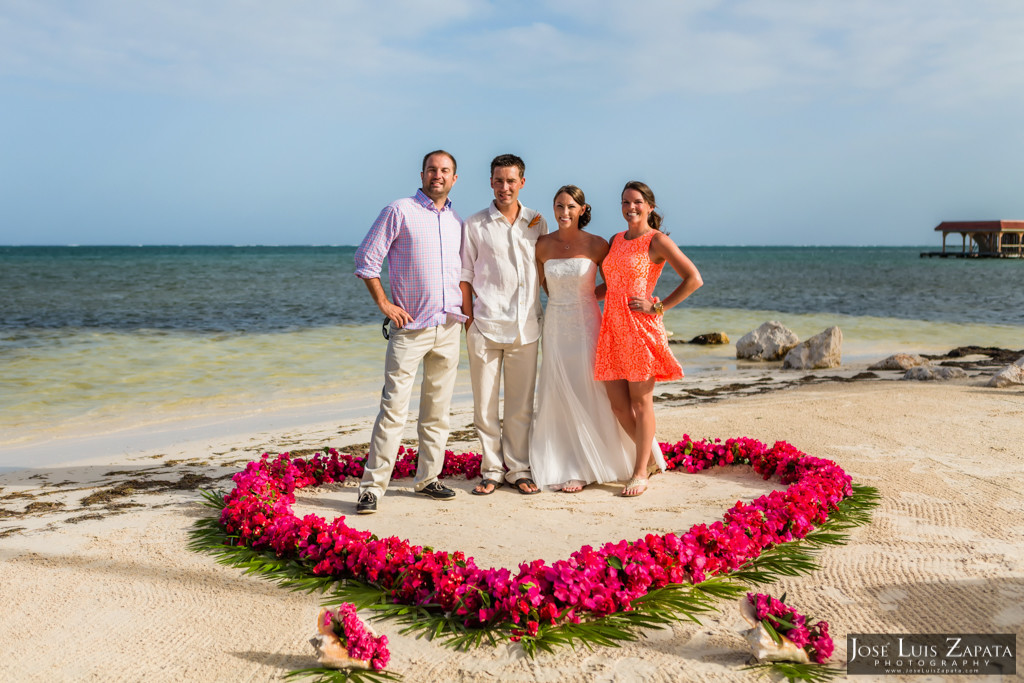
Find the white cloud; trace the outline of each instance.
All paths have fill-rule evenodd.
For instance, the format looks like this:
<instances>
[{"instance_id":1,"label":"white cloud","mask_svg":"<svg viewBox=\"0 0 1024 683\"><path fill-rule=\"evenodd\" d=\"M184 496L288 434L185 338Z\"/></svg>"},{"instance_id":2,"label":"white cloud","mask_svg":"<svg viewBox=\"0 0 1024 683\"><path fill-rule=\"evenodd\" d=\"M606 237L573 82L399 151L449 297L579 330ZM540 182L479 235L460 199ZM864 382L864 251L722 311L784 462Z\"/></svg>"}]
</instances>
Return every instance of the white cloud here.
<instances>
[{"instance_id":1,"label":"white cloud","mask_svg":"<svg viewBox=\"0 0 1024 683\"><path fill-rule=\"evenodd\" d=\"M669 93L692 95L774 92L787 97L812 97L821 93L862 94L953 104L1019 99L1024 91L1024 6L1017 0L860 0L854 3L819 0L634 0L541 0L508 6L480 0L398 0L375 2L312 0L284 3L184 0L95 0L88 4L7 0L0 4L0 75L122 89L194 94L389 90L396 82L445 80L474 87L543 89L546 98L566 89L617 98Z\"/></svg>"},{"instance_id":2,"label":"white cloud","mask_svg":"<svg viewBox=\"0 0 1024 683\"><path fill-rule=\"evenodd\" d=\"M938 98L947 103L969 103L976 98L1020 98L1024 88L1024 4L1014 0L983 0L971 3L952 0L860 0L852 3L817 0L705 0L700 3L651 0L628 3L606 0L582 2L549 2L548 10L562 13L564 28L579 24L586 27L581 50L593 56L593 72L623 84L625 95L654 91L693 94L738 93L780 89L795 94L815 91L888 93L895 98Z\"/></svg>"},{"instance_id":3,"label":"white cloud","mask_svg":"<svg viewBox=\"0 0 1024 683\"><path fill-rule=\"evenodd\" d=\"M106 87L192 93L260 92L333 83L350 83L361 79L452 68L444 51L404 49L436 31L486 10L482 0L445 0L428 5L413 0L367 3L349 0L276 3L224 2L136 0L130 3L107 0L85 3L40 3L29 0L9 0L0 6L0 74Z\"/></svg>"}]
</instances>

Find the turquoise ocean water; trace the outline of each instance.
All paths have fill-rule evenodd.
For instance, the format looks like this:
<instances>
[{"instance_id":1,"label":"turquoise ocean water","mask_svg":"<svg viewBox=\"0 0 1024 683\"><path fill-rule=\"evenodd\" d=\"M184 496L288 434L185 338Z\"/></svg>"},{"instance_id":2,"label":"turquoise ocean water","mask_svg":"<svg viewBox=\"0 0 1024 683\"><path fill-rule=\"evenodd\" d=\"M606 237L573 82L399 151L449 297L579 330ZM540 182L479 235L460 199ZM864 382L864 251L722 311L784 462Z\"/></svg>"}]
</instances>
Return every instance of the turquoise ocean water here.
<instances>
[{"instance_id":1,"label":"turquoise ocean water","mask_svg":"<svg viewBox=\"0 0 1024 683\"><path fill-rule=\"evenodd\" d=\"M249 426L272 414L287 413L296 424L375 412L385 343L380 333L380 315L353 271L353 247L0 247L0 466L3 453L66 435L152 430L194 418L216 423L247 415ZM922 248L723 248L683 246L706 280L704 288L665 317L673 336L683 340L705 332L725 331L733 341L768 319L779 320L804 338L837 324L844 333L844 362L870 361L897 351L941 352L967 344L1024 349L1024 261L921 259ZM734 347L673 346L689 376L735 369ZM468 376L464 359L457 392L468 399ZM667 271L657 291L663 295L679 280Z\"/></svg>"}]
</instances>

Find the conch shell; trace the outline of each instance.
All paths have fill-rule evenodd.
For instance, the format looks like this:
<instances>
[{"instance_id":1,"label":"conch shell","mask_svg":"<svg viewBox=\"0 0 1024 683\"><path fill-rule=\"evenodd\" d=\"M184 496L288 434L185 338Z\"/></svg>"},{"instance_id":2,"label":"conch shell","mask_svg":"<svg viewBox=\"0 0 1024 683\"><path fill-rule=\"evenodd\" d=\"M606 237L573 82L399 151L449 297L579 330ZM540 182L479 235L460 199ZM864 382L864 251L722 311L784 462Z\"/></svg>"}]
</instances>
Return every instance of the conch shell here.
<instances>
[{"instance_id":1,"label":"conch shell","mask_svg":"<svg viewBox=\"0 0 1024 683\"><path fill-rule=\"evenodd\" d=\"M370 662L366 660L358 660L350 657L345 646L329 626L324 626L324 615L327 610L322 609L318 618L318 633L309 640L316 650L318 662L322 667L335 669L348 668L371 669Z\"/></svg>"},{"instance_id":2,"label":"conch shell","mask_svg":"<svg viewBox=\"0 0 1024 683\"><path fill-rule=\"evenodd\" d=\"M809 663L810 659L806 651L784 636L780 635L782 642L777 644L757 618L755 608L745 596L740 602L740 611L743 618L753 627L741 632L747 640L755 657L761 661L790 661L800 663Z\"/></svg>"}]
</instances>

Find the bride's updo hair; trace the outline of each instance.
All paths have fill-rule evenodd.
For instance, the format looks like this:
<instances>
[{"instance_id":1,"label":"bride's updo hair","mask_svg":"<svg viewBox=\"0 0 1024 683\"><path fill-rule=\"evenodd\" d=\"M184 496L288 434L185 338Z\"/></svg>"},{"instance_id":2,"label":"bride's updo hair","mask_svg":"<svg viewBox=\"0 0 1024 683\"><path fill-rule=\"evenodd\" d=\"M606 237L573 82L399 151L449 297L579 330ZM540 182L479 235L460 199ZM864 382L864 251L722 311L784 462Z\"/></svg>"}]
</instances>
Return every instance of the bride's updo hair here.
<instances>
[{"instance_id":1,"label":"bride's updo hair","mask_svg":"<svg viewBox=\"0 0 1024 683\"><path fill-rule=\"evenodd\" d=\"M586 203L585 196L582 190L578 187L574 185L564 185L556 191L553 199L553 203L561 193L567 194L579 205L585 207L579 218L578 227L582 230L591 221L591 206Z\"/></svg>"},{"instance_id":2,"label":"bride's updo hair","mask_svg":"<svg viewBox=\"0 0 1024 683\"><path fill-rule=\"evenodd\" d=\"M636 180L627 182L623 189L622 194L627 190L634 190L640 193L646 202L651 206L652 210L648 217L648 223L650 227L660 231L663 217L654 210L657 206L653 192L645 183Z\"/></svg>"}]
</instances>

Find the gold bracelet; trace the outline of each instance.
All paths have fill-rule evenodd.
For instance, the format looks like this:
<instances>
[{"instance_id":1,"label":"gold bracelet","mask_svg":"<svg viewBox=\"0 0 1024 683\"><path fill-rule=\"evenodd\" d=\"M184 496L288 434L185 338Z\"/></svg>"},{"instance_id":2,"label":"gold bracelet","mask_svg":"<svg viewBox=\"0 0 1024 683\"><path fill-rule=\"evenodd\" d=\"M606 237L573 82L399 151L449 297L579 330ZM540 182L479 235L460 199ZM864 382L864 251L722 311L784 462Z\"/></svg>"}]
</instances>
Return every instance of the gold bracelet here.
<instances>
[{"instance_id":1,"label":"gold bracelet","mask_svg":"<svg viewBox=\"0 0 1024 683\"><path fill-rule=\"evenodd\" d=\"M664 306L662 302L658 301L653 304L653 313L657 315L663 315L664 311Z\"/></svg>"}]
</instances>

